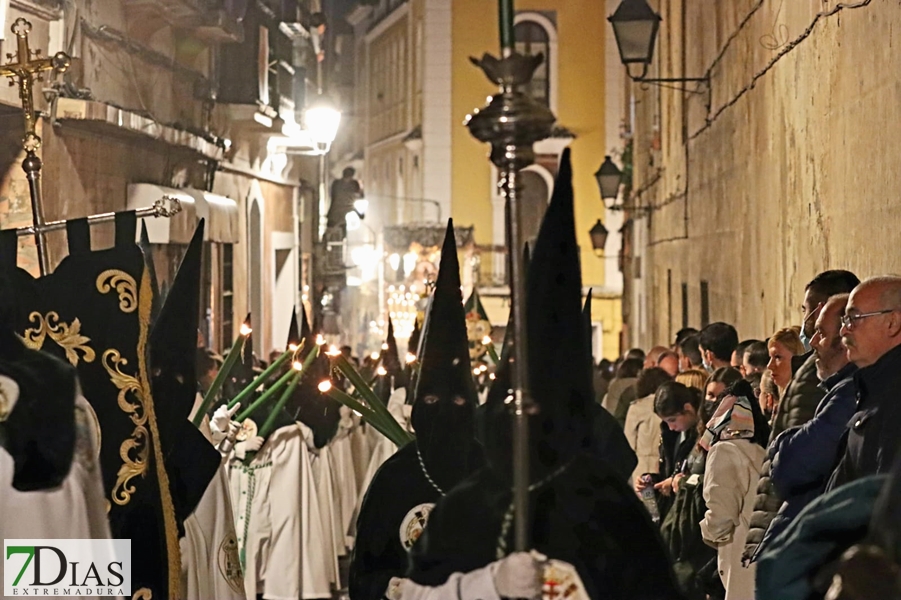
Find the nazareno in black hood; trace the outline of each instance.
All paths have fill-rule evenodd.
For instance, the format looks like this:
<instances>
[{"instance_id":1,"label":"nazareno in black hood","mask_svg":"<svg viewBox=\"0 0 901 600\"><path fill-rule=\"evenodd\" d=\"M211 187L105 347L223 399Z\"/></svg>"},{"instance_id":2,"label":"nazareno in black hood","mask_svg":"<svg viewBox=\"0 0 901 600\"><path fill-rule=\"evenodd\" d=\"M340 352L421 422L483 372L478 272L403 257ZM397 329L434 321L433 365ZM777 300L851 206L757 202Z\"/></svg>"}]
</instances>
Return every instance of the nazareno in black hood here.
<instances>
[{"instance_id":1,"label":"nazareno in black hood","mask_svg":"<svg viewBox=\"0 0 901 600\"><path fill-rule=\"evenodd\" d=\"M471 471L474 466L469 464L475 439L475 412L478 402L470 361L458 259L452 220L449 220L442 251L435 289L430 300L421 335L419 373L414 393L411 421L415 431L418 450L432 478L445 490L450 489Z\"/></svg>"}]
</instances>

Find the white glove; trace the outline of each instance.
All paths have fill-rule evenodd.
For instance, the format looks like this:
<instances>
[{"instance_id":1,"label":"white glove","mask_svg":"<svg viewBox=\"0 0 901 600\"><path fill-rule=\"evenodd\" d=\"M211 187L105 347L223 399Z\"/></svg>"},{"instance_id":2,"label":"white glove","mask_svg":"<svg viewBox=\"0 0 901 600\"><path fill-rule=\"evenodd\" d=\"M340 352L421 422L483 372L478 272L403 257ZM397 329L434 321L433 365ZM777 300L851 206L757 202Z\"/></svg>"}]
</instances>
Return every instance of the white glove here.
<instances>
[{"instance_id":1,"label":"white glove","mask_svg":"<svg viewBox=\"0 0 901 600\"><path fill-rule=\"evenodd\" d=\"M210 420L210 429L214 444L218 444L220 441L228 436L231 430L232 418L236 413L242 404L238 403L230 410L226 403L217 408Z\"/></svg>"},{"instance_id":2,"label":"white glove","mask_svg":"<svg viewBox=\"0 0 901 600\"><path fill-rule=\"evenodd\" d=\"M20 394L20 388L16 381L6 376L0 376L0 422L5 421L17 402Z\"/></svg>"},{"instance_id":3,"label":"white glove","mask_svg":"<svg viewBox=\"0 0 901 600\"><path fill-rule=\"evenodd\" d=\"M506 598L541 598L543 590L543 562L540 555L526 552L519 552L510 555L492 564L492 569L495 588L499 596Z\"/></svg>"},{"instance_id":4,"label":"white glove","mask_svg":"<svg viewBox=\"0 0 901 600\"><path fill-rule=\"evenodd\" d=\"M235 455L238 460L243 460L248 452L258 452L264 443L264 439L260 436L256 436L235 445Z\"/></svg>"},{"instance_id":5,"label":"white glove","mask_svg":"<svg viewBox=\"0 0 901 600\"><path fill-rule=\"evenodd\" d=\"M384 595L389 600L401 600L403 584L409 580L396 577L392 577L389 582L388 586Z\"/></svg>"}]
</instances>

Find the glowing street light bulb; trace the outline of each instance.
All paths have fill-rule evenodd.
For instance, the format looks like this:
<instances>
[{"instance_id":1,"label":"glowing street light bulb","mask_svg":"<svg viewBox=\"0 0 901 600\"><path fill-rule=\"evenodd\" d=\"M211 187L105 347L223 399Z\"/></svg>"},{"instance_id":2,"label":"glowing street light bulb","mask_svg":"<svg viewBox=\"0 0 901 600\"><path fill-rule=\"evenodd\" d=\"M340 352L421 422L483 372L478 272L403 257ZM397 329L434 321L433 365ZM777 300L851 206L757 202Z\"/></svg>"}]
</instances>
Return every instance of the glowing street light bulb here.
<instances>
[{"instance_id":1,"label":"glowing street light bulb","mask_svg":"<svg viewBox=\"0 0 901 600\"><path fill-rule=\"evenodd\" d=\"M326 393L330 391L332 387L330 380L325 380L318 384L318 390L322 393Z\"/></svg>"},{"instance_id":2,"label":"glowing street light bulb","mask_svg":"<svg viewBox=\"0 0 901 600\"><path fill-rule=\"evenodd\" d=\"M242 323L242 324L239 331L242 336L249 336L252 332L252 328L245 323Z\"/></svg>"}]
</instances>

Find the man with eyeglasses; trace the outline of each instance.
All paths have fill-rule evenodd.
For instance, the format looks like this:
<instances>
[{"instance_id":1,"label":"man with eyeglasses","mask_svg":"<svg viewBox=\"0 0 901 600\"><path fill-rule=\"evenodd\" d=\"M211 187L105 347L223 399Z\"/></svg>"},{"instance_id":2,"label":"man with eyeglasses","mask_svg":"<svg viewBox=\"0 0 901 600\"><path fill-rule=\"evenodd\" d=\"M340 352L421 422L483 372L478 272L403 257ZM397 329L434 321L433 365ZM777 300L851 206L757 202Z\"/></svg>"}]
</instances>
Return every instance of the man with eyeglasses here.
<instances>
[{"instance_id":1,"label":"man with eyeglasses","mask_svg":"<svg viewBox=\"0 0 901 600\"><path fill-rule=\"evenodd\" d=\"M829 270L820 273L805 286L802 308L802 339L805 343L806 353L793 357L791 362L792 378L783 392L772 419L769 443L771 451L775 440L783 431L804 425L812 418L825 393L820 386L820 379L817 375L816 355L810 348L809 342L813 338L816 320L829 298L837 294L850 293L860 282L856 275L846 270ZM768 527L783 503L770 479L772 452L768 452L768 460L764 463L761 477L758 483L758 493L744 555L745 560L752 561Z\"/></svg>"},{"instance_id":2,"label":"man with eyeglasses","mask_svg":"<svg viewBox=\"0 0 901 600\"><path fill-rule=\"evenodd\" d=\"M858 368L847 360L847 351L841 340L841 318L844 314L849 294L831 296L819 312L811 341L820 387L826 394L818 406L813 418L802 426L790 428L778 436L768 449L768 453L772 458L771 480L778 494L784 501L776 517L771 523L757 551L759 555L812 500L822 494L833 470L836 456L848 422L856 409L856 390L853 377Z\"/></svg>"},{"instance_id":3,"label":"man with eyeglasses","mask_svg":"<svg viewBox=\"0 0 901 600\"><path fill-rule=\"evenodd\" d=\"M830 490L865 476L890 471L901 444L901 403L897 400L901 389L901 277L878 277L865 281L855 288L848 301L841 329L842 340L847 349L847 358L861 369L854 375L858 393L857 411L849 422L841 458L826 489Z\"/></svg>"}]
</instances>

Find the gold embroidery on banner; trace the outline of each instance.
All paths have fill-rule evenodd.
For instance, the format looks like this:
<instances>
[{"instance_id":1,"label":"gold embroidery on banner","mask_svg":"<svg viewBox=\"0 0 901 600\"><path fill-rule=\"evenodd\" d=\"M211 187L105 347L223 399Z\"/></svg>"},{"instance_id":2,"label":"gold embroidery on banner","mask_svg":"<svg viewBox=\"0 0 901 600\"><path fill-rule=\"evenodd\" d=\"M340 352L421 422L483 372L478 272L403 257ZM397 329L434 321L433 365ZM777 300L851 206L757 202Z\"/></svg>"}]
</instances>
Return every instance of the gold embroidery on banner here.
<instances>
[{"instance_id":1,"label":"gold embroidery on banner","mask_svg":"<svg viewBox=\"0 0 901 600\"><path fill-rule=\"evenodd\" d=\"M137 307L137 287L134 278L123 271L113 269L105 271L99 275L96 281L96 286L98 291L103 294L108 293L114 288L118 292L119 298L119 308L124 313L129 313L134 312Z\"/></svg>"},{"instance_id":2,"label":"gold embroidery on banner","mask_svg":"<svg viewBox=\"0 0 901 600\"><path fill-rule=\"evenodd\" d=\"M141 396L143 400L152 437L151 442L155 467L159 483L159 490L164 522L168 564L168 589L170 598L177 598L180 587L181 571L181 557L174 504L171 495L168 474L165 468L162 451L159 442L160 438L151 390L146 360L147 354L147 341L150 323L152 295L148 273L145 269L142 273L139 300L139 316L140 328L138 344L138 376L141 386Z\"/></svg>"},{"instance_id":3,"label":"gold embroidery on banner","mask_svg":"<svg viewBox=\"0 0 901 600\"><path fill-rule=\"evenodd\" d=\"M151 590L147 588L141 588L134 593L131 600L152 600L153 596Z\"/></svg>"},{"instance_id":4,"label":"gold embroidery on banner","mask_svg":"<svg viewBox=\"0 0 901 600\"><path fill-rule=\"evenodd\" d=\"M102 363L110 377L110 381L119 389L118 405L129 417L135 426L132 436L121 442L119 453L123 463L118 470L116 483L111 493L112 501L121 506L127 505L136 489L130 481L136 477L145 475L147 471L147 460L149 452L148 439L148 432L145 426L148 418L141 397L141 386L137 378L122 372L121 367L129 362L115 349L108 349L103 353Z\"/></svg>"},{"instance_id":5,"label":"gold embroidery on banner","mask_svg":"<svg viewBox=\"0 0 901 600\"><path fill-rule=\"evenodd\" d=\"M41 350L47 337L51 338L55 343L64 349L68 361L74 366L78 366L79 358L77 351L81 351L84 355L83 360L87 363L94 362L96 352L87 345L91 339L81 334L81 324L79 319L75 318L71 325L61 321L57 312L51 311L44 316L37 312L32 312L29 316L29 321L37 326L25 330L24 341L28 347L35 350Z\"/></svg>"}]
</instances>

